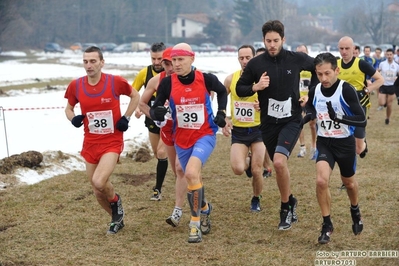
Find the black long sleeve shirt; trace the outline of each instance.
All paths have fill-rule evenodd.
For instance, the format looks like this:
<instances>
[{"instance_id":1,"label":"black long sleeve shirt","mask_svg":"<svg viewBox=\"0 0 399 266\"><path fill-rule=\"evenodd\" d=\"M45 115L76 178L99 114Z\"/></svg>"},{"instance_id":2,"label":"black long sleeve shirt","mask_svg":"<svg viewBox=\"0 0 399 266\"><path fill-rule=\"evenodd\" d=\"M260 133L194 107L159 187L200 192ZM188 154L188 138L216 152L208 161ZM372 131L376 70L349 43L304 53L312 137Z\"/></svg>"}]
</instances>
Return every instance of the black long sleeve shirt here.
<instances>
[{"instance_id":1,"label":"black long sleeve shirt","mask_svg":"<svg viewBox=\"0 0 399 266\"><path fill-rule=\"evenodd\" d=\"M273 57L266 52L250 60L237 83L236 88L237 95L241 97L251 96L255 93L252 89L253 84L258 82L263 73L266 72L270 79L269 86L263 90L257 91L261 112L261 124L272 123L285 123L292 120L301 120L301 115L302 109L299 102L300 94L299 90L300 72L303 70L312 71L312 77L310 86L314 85L318 83L317 77L315 74L314 59L305 53L289 51L282 49L278 55ZM291 98L291 116L283 118L276 118L268 114L269 103L269 99L273 99L279 101L285 101Z\"/></svg>"}]
</instances>

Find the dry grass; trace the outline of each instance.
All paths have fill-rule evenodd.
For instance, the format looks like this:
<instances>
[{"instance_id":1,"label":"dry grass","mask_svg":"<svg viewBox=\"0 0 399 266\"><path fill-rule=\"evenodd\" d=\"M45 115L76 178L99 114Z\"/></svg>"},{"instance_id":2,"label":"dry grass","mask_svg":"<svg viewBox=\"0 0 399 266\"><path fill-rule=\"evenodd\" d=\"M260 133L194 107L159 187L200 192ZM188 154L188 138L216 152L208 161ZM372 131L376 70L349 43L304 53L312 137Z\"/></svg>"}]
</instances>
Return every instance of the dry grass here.
<instances>
[{"instance_id":1,"label":"dry grass","mask_svg":"<svg viewBox=\"0 0 399 266\"><path fill-rule=\"evenodd\" d=\"M358 161L358 178L360 186L360 203L365 225L364 233L355 237L352 232L348 198L345 191L339 190L340 182L337 168L333 174L330 184L332 199L332 216L335 228L331 243L327 245L318 245L317 240L322 220L315 194L315 164L307 158L297 158L298 146L288 162L292 178L292 191L299 201L298 211L299 221L290 231L278 231L279 195L274 176L265 180L261 212L255 215L248 210L251 197L251 180L244 176L234 176L229 165L229 154L230 140L219 135L216 149L203 170L206 195L215 208L212 214L212 231L198 244L187 244L189 214L188 203L184 208L183 220L179 227L173 229L163 221L172 211L174 204L174 179L169 169L163 191L163 200L159 202L149 201L151 189L155 182L155 160L145 163L137 163L124 157L112 177L113 184L122 196L126 213L125 228L116 235L110 237L105 234L109 218L96 202L84 172L75 172L53 178L31 186L19 186L0 192L0 265L202 265L314 265L316 251L373 250L399 250L398 219L398 143L397 130L399 122L397 113L392 117L390 126L384 125L384 113L376 111L374 95L368 128L368 140L370 151L366 158ZM356 259L357 265L399 265L399 259L350 258ZM399 110L395 102L394 111ZM308 126L305 136L309 137Z\"/></svg>"}]
</instances>

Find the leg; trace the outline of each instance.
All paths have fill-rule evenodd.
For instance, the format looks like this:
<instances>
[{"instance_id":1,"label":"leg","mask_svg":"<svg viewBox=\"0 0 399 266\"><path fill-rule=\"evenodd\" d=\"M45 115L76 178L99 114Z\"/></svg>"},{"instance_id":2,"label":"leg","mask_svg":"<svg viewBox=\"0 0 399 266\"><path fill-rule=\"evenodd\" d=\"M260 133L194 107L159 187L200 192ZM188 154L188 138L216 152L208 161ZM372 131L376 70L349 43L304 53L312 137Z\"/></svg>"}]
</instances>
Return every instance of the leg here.
<instances>
[{"instance_id":1,"label":"leg","mask_svg":"<svg viewBox=\"0 0 399 266\"><path fill-rule=\"evenodd\" d=\"M263 167L264 167L263 177L266 178L271 176L272 174L272 162L270 158L269 154L266 147L265 146L265 151Z\"/></svg>"},{"instance_id":2,"label":"leg","mask_svg":"<svg viewBox=\"0 0 399 266\"><path fill-rule=\"evenodd\" d=\"M230 164L233 171L235 175L242 175L247 168L249 167L248 163L246 159L248 155L249 149L245 144L237 143L233 143L231 147L230 154Z\"/></svg>"},{"instance_id":3,"label":"leg","mask_svg":"<svg viewBox=\"0 0 399 266\"><path fill-rule=\"evenodd\" d=\"M110 200L114 199L115 195L114 189L109 179L115 167L119 157L119 154L111 152L103 155L97 165L93 164L86 163L86 171L88 175L95 195L100 205L111 215Z\"/></svg>"},{"instance_id":4,"label":"leg","mask_svg":"<svg viewBox=\"0 0 399 266\"><path fill-rule=\"evenodd\" d=\"M316 130L316 120L311 120L310 122L309 120L309 125L311 133L311 150L310 159L312 160L316 160L316 139L317 135Z\"/></svg>"},{"instance_id":5,"label":"leg","mask_svg":"<svg viewBox=\"0 0 399 266\"><path fill-rule=\"evenodd\" d=\"M154 190L154 194L152 198L150 199L155 200L161 200L161 192L163 183L167 172L168 164L168 159L166 150L166 146L162 140L163 139L159 139L157 149L156 147L157 153L157 160L158 158L156 173L156 184Z\"/></svg>"},{"instance_id":6,"label":"leg","mask_svg":"<svg viewBox=\"0 0 399 266\"><path fill-rule=\"evenodd\" d=\"M299 136L300 150L297 156L298 157L302 158L303 157L306 155L306 148L305 141L304 132L302 129L301 132Z\"/></svg>"},{"instance_id":7,"label":"leg","mask_svg":"<svg viewBox=\"0 0 399 266\"><path fill-rule=\"evenodd\" d=\"M275 153L274 156L273 163L274 161L274 166L276 173L276 179L278 187L280 192L281 200L283 202L288 202L289 200L289 196L291 195L290 184L290 174L288 168L288 158L283 154L279 153Z\"/></svg>"},{"instance_id":8,"label":"leg","mask_svg":"<svg viewBox=\"0 0 399 266\"><path fill-rule=\"evenodd\" d=\"M263 142L256 142L251 144L252 158L251 166L251 170L253 177L252 181L253 197L251 200L251 212L258 212L261 210L260 203L260 199L263 188L263 168L264 156L266 148Z\"/></svg>"},{"instance_id":9,"label":"leg","mask_svg":"<svg viewBox=\"0 0 399 266\"><path fill-rule=\"evenodd\" d=\"M386 112L386 117L385 124L387 124L388 126L392 112L392 108L393 102L395 98L395 94L387 94L387 101L386 105L387 103Z\"/></svg>"}]
</instances>

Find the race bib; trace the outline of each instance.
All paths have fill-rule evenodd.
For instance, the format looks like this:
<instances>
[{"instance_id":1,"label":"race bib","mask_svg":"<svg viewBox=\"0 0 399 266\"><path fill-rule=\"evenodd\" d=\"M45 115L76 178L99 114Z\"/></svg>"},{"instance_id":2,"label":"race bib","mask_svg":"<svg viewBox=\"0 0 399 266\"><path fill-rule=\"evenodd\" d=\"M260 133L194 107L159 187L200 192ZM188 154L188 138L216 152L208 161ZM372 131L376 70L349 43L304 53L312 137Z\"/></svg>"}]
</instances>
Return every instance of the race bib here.
<instances>
[{"instance_id":1,"label":"race bib","mask_svg":"<svg viewBox=\"0 0 399 266\"><path fill-rule=\"evenodd\" d=\"M235 101L234 104L234 117L237 121L242 122L254 122L255 120L255 112L254 103L252 102L239 101Z\"/></svg>"},{"instance_id":2,"label":"race bib","mask_svg":"<svg viewBox=\"0 0 399 266\"><path fill-rule=\"evenodd\" d=\"M280 101L270 98L269 100L268 111L268 115L279 119L289 117L291 117L291 107L292 109L291 97L288 98L288 99L284 101Z\"/></svg>"},{"instance_id":3,"label":"race bib","mask_svg":"<svg viewBox=\"0 0 399 266\"><path fill-rule=\"evenodd\" d=\"M189 105L176 105L176 113L178 124L176 125L180 128L191 129L200 129L201 127L204 123L205 118L204 117L204 105L202 104L193 104Z\"/></svg>"},{"instance_id":4,"label":"race bib","mask_svg":"<svg viewBox=\"0 0 399 266\"><path fill-rule=\"evenodd\" d=\"M112 110L105 110L107 111L88 112L87 111L86 116L88 120L88 128L90 133L93 134L109 134L114 133L114 123L113 119Z\"/></svg>"}]
</instances>

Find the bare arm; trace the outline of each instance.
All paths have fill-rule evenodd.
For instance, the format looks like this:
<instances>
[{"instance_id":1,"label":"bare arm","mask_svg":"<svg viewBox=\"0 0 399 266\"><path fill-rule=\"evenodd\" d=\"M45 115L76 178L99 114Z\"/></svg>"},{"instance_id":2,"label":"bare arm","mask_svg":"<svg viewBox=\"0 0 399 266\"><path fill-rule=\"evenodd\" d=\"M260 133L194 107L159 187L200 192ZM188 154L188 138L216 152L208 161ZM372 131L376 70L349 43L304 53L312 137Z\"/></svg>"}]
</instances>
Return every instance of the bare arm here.
<instances>
[{"instance_id":1,"label":"bare arm","mask_svg":"<svg viewBox=\"0 0 399 266\"><path fill-rule=\"evenodd\" d=\"M148 84L141 97L139 103L139 107L140 111L150 118L149 110L150 112L150 106L148 106L148 102L149 102L152 96L156 91L157 87L159 83L159 75L157 75L149 80Z\"/></svg>"},{"instance_id":2,"label":"bare arm","mask_svg":"<svg viewBox=\"0 0 399 266\"><path fill-rule=\"evenodd\" d=\"M124 115L126 117L131 117L133 113L138 106L139 101L140 97L139 93L135 90L133 89L131 94L127 97L130 97L130 100L126 111Z\"/></svg>"},{"instance_id":3,"label":"bare arm","mask_svg":"<svg viewBox=\"0 0 399 266\"><path fill-rule=\"evenodd\" d=\"M67 105L65 109L65 113L68 120L71 121L72 121L72 120L75 115L74 110L74 106L73 106L68 103L67 104Z\"/></svg>"}]
</instances>

